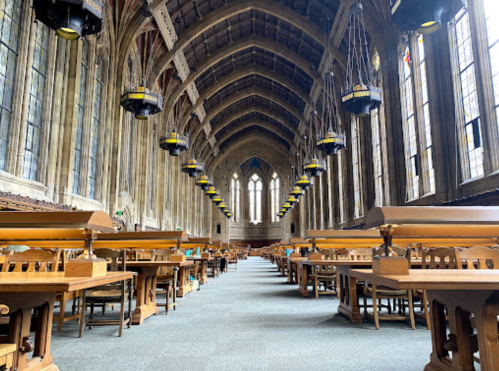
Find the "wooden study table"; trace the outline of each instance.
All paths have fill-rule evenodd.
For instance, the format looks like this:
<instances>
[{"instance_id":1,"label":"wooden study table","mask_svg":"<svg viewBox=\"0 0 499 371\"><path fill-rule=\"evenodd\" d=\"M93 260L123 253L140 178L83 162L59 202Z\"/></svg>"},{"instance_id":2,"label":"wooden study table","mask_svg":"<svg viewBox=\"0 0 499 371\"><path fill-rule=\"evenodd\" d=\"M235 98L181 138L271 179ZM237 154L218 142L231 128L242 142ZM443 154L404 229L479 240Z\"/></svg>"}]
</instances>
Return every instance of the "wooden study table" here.
<instances>
[{"instance_id":1,"label":"wooden study table","mask_svg":"<svg viewBox=\"0 0 499 371\"><path fill-rule=\"evenodd\" d=\"M354 324L361 324L363 320L359 305L359 298L357 290L357 278L350 275L351 268L372 268L372 260L342 260L304 260L298 262L298 269L300 277L299 288L300 294L304 297L309 297L310 293L308 289L308 271L307 267L311 267L315 265L326 265L335 266L337 271L337 277L338 295L340 302L338 308L338 312L345 316ZM422 260L413 260L410 265L415 268L420 268L422 264Z\"/></svg>"},{"instance_id":2,"label":"wooden study table","mask_svg":"<svg viewBox=\"0 0 499 371\"><path fill-rule=\"evenodd\" d=\"M426 290L430 304L432 341L433 350L430 359L430 363L426 365L425 371L442 371L475 370L474 363L474 354L479 350L480 366L481 371L494 371L499 370L499 349L497 317L499 309L499 271L495 270L410 270L409 275L374 275L371 270L351 270L350 276L395 289L408 290ZM450 335L446 334L446 314L447 312ZM475 322L476 335L473 330L472 321Z\"/></svg>"},{"instance_id":3,"label":"wooden study table","mask_svg":"<svg viewBox=\"0 0 499 371\"><path fill-rule=\"evenodd\" d=\"M54 303L57 294L89 289L94 287L131 279L134 275L134 272L108 272L105 276L90 278L70 277L66 278L63 273L0 273L0 301L10 308L9 335L4 339L8 343L17 344L17 350L14 355L13 370L22 371L57 371L58 367L54 364L50 349ZM30 337L30 332L32 316L32 312L36 307L38 311L38 317L34 344ZM28 354L33 351L32 357L28 360Z\"/></svg>"},{"instance_id":4,"label":"wooden study table","mask_svg":"<svg viewBox=\"0 0 499 371\"><path fill-rule=\"evenodd\" d=\"M201 271L200 284L204 284L208 282L208 262L211 261L216 260L212 257L206 258L199 256L189 256L188 258L187 256L187 261L191 261L195 262L199 261L201 265Z\"/></svg>"}]
</instances>

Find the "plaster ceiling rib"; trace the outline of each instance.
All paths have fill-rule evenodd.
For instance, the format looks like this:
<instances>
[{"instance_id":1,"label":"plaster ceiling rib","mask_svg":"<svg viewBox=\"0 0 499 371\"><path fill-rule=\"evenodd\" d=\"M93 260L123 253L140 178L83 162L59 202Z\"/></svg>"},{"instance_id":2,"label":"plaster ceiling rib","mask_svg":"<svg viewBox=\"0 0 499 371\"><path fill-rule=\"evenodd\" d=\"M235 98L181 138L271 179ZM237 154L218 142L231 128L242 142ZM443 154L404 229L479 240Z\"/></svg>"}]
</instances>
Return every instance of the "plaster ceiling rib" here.
<instances>
[{"instance_id":1,"label":"plaster ceiling rib","mask_svg":"<svg viewBox=\"0 0 499 371\"><path fill-rule=\"evenodd\" d=\"M310 99L307 93L297 86L293 86L293 83L282 77L271 70L257 66L249 66L244 69L237 70L225 76L201 94L200 98L194 107L196 111L196 106L202 104L203 101L213 95L219 90L228 85L244 77L255 74L262 76L279 83L295 93L308 104L310 104ZM196 130L190 136L191 140L194 140L199 134L205 125L209 123L208 120L205 124L195 128ZM188 118L187 116L184 120Z\"/></svg>"},{"instance_id":2,"label":"plaster ceiling rib","mask_svg":"<svg viewBox=\"0 0 499 371\"><path fill-rule=\"evenodd\" d=\"M154 16L161 34L170 52L173 51L175 42L177 42L178 37L168 12L165 5L155 11ZM191 74L191 72L184 54L183 50L178 50L173 58L173 62L178 72L180 79L184 83ZM199 98L199 93L194 82L189 82L182 91L182 94L185 90L193 106L196 104ZM200 121L204 120L206 113L202 104L199 104L194 111Z\"/></svg>"}]
</instances>

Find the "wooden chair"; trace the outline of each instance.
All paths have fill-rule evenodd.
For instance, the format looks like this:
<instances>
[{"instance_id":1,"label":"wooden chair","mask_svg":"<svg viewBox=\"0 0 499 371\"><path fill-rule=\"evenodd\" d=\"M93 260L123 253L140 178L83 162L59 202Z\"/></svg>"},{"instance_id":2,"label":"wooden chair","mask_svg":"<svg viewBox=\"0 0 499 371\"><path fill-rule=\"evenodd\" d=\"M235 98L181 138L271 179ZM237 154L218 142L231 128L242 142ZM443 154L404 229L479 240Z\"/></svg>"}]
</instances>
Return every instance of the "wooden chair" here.
<instances>
[{"instance_id":1,"label":"wooden chair","mask_svg":"<svg viewBox=\"0 0 499 371\"><path fill-rule=\"evenodd\" d=\"M14 353L16 352L17 348L16 344L4 343L0 343L0 370L4 370L8 371L12 368ZM0 316L9 314L9 309L7 306L0 304Z\"/></svg>"},{"instance_id":2,"label":"wooden chair","mask_svg":"<svg viewBox=\"0 0 499 371\"><path fill-rule=\"evenodd\" d=\"M349 260L371 260L373 256L373 249L369 249L365 248L367 249L353 249L349 250Z\"/></svg>"},{"instance_id":3,"label":"wooden chair","mask_svg":"<svg viewBox=\"0 0 499 371\"><path fill-rule=\"evenodd\" d=\"M133 286L132 281L127 285L128 280L124 280L113 284L102 286L88 290L83 290L79 337L82 337L85 325L91 329L94 326L119 325L119 330L118 336L122 337L123 328L126 324L130 329L132 317L132 308ZM95 255L99 258L105 259L109 262L108 267L108 271L126 271L126 254L125 250L119 250L102 248L94 250ZM105 309L107 304L120 304L120 316L118 320L94 320L94 309L96 305L101 305L103 310L103 314L105 314ZM85 317L87 306L91 307L90 317L88 323L85 323ZM125 305L128 298L128 313L125 317Z\"/></svg>"},{"instance_id":4,"label":"wooden chair","mask_svg":"<svg viewBox=\"0 0 499 371\"><path fill-rule=\"evenodd\" d=\"M176 309L176 294L178 283L178 267L162 267L158 269L157 278L157 290L156 294L166 294L165 313L168 314L170 308ZM152 261L168 261L173 253L174 255L174 251L170 249L157 249L152 252Z\"/></svg>"},{"instance_id":5,"label":"wooden chair","mask_svg":"<svg viewBox=\"0 0 499 371\"><path fill-rule=\"evenodd\" d=\"M425 248L421 250L422 264L422 269L458 269L462 264L458 265L455 249L446 247L441 247L437 248ZM415 290L414 293L415 297L421 300L421 308L424 314L420 315L416 314L417 317L426 320L427 328L430 329L430 320L429 305L426 290Z\"/></svg>"},{"instance_id":6,"label":"wooden chair","mask_svg":"<svg viewBox=\"0 0 499 371\"><path fill-rule=\"evenodd\" d=\"M373 318L375 323L375 328L379 330L379 320L395 320L404 321L409 320L413 330L415 330L415 317L413 305L413 295L412 290L398 290L372 284L370 285L366 284L363 289L364 299L364 312L365 318ZM404 249L405 248L392 247L392 252L398 256L402 256L406 258L410 269L411 266L411 252L410 248ZM369 296L372 300L373 316L369 315L367 308L368 308L367 299ZM379 311L380 307L386 307L388 310L388 314L380 315ZM389 300L393 300L393 309L396 310L396 304L398 303L398 314L392 314L392 308ZM382 254L380 249L371 250L374 256ZM408 315L405 315L405 299L408 303ZM388 301L388 305L382 305L380 301L384 299Z\"/></svg>"},{"instance_id":7,"label":"wooden chair","mask_svg":"<svg viewBox=\"0 0 499 371\"><path fill-rule=\"evenodd\" d=\"M238 259L237 253L231 253L228 259L227 260L227 271L230 269L234 269L232 270L237 271L237 267ZM233 267L231 268L231 264Z\"/></svg>"},{"instance_id":8,"label":"wooden chair","mask_svg":"<svg viewBox=\"0 0 499 371\"><path fill-rule=\"evenodd\" d=\"M58 301L60 310L58 315L53 317L53 322L57 322L57 331L60 332L64 323L73 320L79 321L81 314L81 299L82 291L78 289L77 291L61 293L56 295L56 304ZM77 256L77 252L70 250L63 250L63 258L61 259L60 270L65 272L65 267L67 262L71 259L75 259ZM71 315L67 316L65 314L66 307L66 303L72 299L72 311Z\"/></svg>"},{"instance_id":9,"label":"wooden chair","mask_svg":"<svg viewBox=\"0 0 499 371\"><path fill-rule=\"evenodd\" d=\"M60 249L52 250L46 250L32 249L24 252L20 252L9 255L4 255L4 262L2 268L2 272L53 272L57 272L59 263L60 253Z\"/></svg>"},{"instance_id":10,"label":"wooden chair","mask_svg":"<svg viewBox=\"0 0 499 371\"><path fill-rule=\"evenodd\" d=\"M463 261L467 262L466 263L466 269L499 269L499 250L483 246L474 246L467 249L456 249L455 253L456 255L457 264L459 269L463 269Z\"/></svg>"},{"instance_id":11,"label":"wooden chair","mask_svg":"<svg viewBox=\"0 0 499 371\"><path fill-rule=\"evenodd\" d=\"M319 299L319 295L336 295L337 293L336 289L337 275L336 268L332 265L315 265L312 274L312 279L314 283L314 287L315 295L316 299ZM336 252L335 249L321 249L321 253L323 256L323 260L334 260L336 256ZM319 285L323 285L324 291L319 291Z\"/></svg>"}]
</instances>

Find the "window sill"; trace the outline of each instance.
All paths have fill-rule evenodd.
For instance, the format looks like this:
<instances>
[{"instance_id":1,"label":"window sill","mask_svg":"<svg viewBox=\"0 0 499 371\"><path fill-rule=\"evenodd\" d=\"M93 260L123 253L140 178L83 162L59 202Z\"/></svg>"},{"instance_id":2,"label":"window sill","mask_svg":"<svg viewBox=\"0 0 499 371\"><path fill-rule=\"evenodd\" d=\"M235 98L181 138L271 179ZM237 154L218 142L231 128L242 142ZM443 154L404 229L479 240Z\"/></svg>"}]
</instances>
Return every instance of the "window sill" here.
<instances>
[{"instance_id":1,"label":"window sill","mask_svg":"<svg viewBox=\"0 0 499 371\"><path fill-rule=\"evenodd\" d=\"M482 179L487 178L484 176L480 176L482 177L477 177L469 179L460 183L459 186L462 186L473 183ZM495 174L496 173L492 173L487 176L488 177Z\"/></svg>"}]
</instances>

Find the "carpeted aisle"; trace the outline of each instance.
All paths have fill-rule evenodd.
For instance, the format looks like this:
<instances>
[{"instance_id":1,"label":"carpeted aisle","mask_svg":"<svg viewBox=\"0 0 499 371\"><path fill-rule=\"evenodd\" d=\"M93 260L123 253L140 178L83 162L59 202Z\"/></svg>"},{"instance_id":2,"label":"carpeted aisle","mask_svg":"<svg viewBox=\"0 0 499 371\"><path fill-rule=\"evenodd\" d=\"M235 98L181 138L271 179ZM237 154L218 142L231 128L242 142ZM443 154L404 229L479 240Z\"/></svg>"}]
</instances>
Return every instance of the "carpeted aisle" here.
<instances>
[{"instance_id":1,"label":"carpeted aisle","mask_svg":"<svg viewBox=\"0 0 499 371\"><path fill-rule=\"evenodd\" d=\"M288 285L285 277L280 277L275 267L260 257L254 257L239 263L237 272L232 271L208 282L198 291L178 300L178 309L166 316L162 308L159 315L147 319L143 325L125 329L123 337L118 339L116 327L103 327L85 331L83 339L77 339L77 323L66 323L61 333L53 332L52 351L56 363L62 371L89 370L95 371L104 370L132 371L153 370L192 371L211 370L215 371L232 370L363 371L422 371L429 358L431 350L431 334L419 323L416 331L412 331L407 323L381 323L381 330L375 331L372 323L356 326L335 312L339 302L334 297L306 298L300 297L296 285Z\"/></svg>"}]
</instances>

